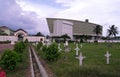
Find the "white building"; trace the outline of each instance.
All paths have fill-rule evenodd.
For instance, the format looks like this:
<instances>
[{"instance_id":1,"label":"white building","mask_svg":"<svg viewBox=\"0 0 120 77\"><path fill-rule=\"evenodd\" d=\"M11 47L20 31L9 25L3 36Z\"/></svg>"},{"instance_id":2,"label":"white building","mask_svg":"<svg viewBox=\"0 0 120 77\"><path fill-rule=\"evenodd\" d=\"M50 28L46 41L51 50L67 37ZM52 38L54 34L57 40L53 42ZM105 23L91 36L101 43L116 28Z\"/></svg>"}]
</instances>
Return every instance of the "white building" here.
<instances>
[{"instance_id":1,"label":"white building","mask_svg":"<svg viewBox=\"0 0 120 77\"><path fill-rule=\"evenodd\" d=\"M10 42L15 41L13 42L22 41L20 40L25 41L26 39L30 42L38 42L43 41L41 42L45 41L45 37L43 36L29 36L27 32L22 29L17 29L19 30L14 31L14 35L0 35L0 42L5 41L12 41Z\"/></svg>"},{"instance_id":2,"label":"white building","mask_svg":"<svg viewBox=\"0 0 120 77\"><path fill-rule=\"evenodd\" d=\"M72 37L73 33L73 23L69 22L70 21L60 20L56 20L55 19L54 23L53 27L54 25L53 29L53 33L50 34L53 36L60 36L65 34L69 34L67 35L71 37L71 39L73 39L73 35Z\"/></svg>"}]
</instances>

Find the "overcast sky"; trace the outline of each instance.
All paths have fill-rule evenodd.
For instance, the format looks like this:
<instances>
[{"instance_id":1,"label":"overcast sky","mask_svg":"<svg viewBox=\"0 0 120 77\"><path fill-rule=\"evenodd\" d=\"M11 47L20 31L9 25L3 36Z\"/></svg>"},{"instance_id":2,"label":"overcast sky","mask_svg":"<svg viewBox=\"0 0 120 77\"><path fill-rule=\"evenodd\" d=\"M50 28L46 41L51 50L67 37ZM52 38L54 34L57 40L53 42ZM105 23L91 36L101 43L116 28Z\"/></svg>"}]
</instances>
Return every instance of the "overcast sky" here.
<instances>
[{"instance_id":1,"label":"overcast sky","mask_svg":"<svg viewBox=\"0 0 120 77\"><path fill-rule=\"evenodd\" d=\"M0 0L0 25L4 25L9 27L13 29L23 28L24 29L30 34L30 33L34 34L33 33L41 32L45 34L49 34L49 30L47 24L45 20L47 20L44 18L60 18L73 19L83 21L86 19L89 19L90 22L102 25L103 27L103 35L106 36L106 29L107 29L112 25L116 25L118 28L119 31L120 27L120 9L119 11L120 5L120 0ZM119 34L120 36L120 33Z\"/></svg>"}]
</instances>

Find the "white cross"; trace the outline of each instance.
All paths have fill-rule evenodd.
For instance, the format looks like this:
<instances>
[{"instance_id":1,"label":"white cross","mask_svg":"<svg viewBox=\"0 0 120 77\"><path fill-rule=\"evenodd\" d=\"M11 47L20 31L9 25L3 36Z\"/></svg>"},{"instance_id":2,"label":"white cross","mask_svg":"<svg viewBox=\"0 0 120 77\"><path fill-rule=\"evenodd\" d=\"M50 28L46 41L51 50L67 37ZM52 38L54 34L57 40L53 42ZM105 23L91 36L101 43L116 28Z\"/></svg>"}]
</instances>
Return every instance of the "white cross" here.
<instances>
[{"instance_id":1,"label":"white cross","mask_svg":"<svg viewBox=\"0 0 120 77\"><path fill-rule=\"evenodd\" d=\"M82 52L81 52L78 58L79 60L79 65L82 66L83 58L84 60L85 56L82 56Z\"/></svg>"},{"instance_id":2,"label":"white cross","mask_svg":"<svg viewBox=\"0 0 120 77\"><path fill-rule=\"evenodd\" d=\"M81 45L81 49L83 47L82 43Z\"/></svg>"},{"instance_id":3,"label":"white cross","mask_svg":"<svg viewBox=\"0 0 120 77\"><path fill-rule=\"evenodd\" d=\"M78 55L78 51L81 49L78 48L78 44L76 44L76 49L75 47L76 53L76 55Z\"/></svg>"},{"instance_id":4,"label":"white cross","mask_svg":"<svg viewBox=\"0 0 120 77\"><path fill-rule=\"evenodd\" d=\"M68 41L67 42L66 40L65 45L68 46Z\"/></svg>"},{"instance_id":5,"label":"white cross","mask_svg":"<svg viewBox=\"0 0 120 77\"><path fill-rule=\"evenodd\" d=\"M58 46L59 52L62 50L60 47L61 44L59 42Z\"/></svg>"},{"instance_id":6,"label":"white cross","mask_svg":"<svg viewBox=\"0 0 120 77\"><path fill-rule=\"evenodd\" d=\"M109 64L109 58L111 55L108 50L105 55L106 59L106 63Z\"/></svg>"}]
</instances>

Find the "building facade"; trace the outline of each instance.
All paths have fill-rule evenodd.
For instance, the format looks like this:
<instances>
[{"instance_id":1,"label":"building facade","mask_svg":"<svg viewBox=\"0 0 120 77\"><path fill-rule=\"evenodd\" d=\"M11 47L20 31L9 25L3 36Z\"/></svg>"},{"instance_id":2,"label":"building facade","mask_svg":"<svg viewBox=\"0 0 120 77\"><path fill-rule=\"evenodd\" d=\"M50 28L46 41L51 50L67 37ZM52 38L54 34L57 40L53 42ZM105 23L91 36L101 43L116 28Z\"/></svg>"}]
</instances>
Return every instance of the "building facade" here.
<instances>
[{"instance_id":1,"label":"building facade","mask_svg":"<svg viewBox=\"0 0 120 77\"><path fill-rule=\"evenodd\" d=\"M78 39L76 38L81 38L83 35L91 37L89 38L91 39L95 39L93 38L97 36L95 32L94 31L95 27L99 24L90 23L89 20L82 21L74 20L67 19L53 18L48 18L46 19L48 24L48 25L51 36L60 36L64 34L68 34L71 38L73 40ZM101 36L102 36L102 34L98 35ZM101 27L102 29L102 26Z\"/></svg>"},{"instance_id":2,"label":"building facade","mask_svg":"<svg viewBox=\"0 0 120 77\"><path fill-rule=\"evenodd\" d=\"M13 35L14 33L15 32L11 29L5 26L0 26L0 30L2 31L1 35Z\"/></svg>"},{"instance_id":3,"label":"building facade","mask_svg":"<svg viewBox=\"0 0 120 77\"><path fill-rule=\"evenodd\" d=\"M6 35L0 35L0 42L5 41L17 42L18 41L25 41L26 39L30 42L40 42L40 41L44 42L45 41L45 37L41 36L29 36L27 32L26 31L22 29L17 29L19 30L14 31L12 35L10 34L9 33L11 32L8 31L8 34ZM5 33L6 30L7 29L3 30ZM11 29L8 28L9 31ZM7 33L7 32L6 31L6 33Z\"/></svg>"}]
</instances>

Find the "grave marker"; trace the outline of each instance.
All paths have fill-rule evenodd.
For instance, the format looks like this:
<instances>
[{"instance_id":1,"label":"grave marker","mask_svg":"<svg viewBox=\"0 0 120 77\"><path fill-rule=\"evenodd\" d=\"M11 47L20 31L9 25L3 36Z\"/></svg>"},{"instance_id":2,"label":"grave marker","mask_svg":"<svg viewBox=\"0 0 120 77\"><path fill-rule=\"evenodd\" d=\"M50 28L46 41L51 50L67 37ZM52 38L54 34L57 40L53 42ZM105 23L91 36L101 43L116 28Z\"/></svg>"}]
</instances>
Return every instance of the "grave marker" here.
<instances>
[{"instance_id":1,"label":"grave marker","mask_svg":"<svg viewBox=\"0 0 120 77\"><path fill-rule=\"evenodd\" d=\"M68 46L68 41L65 41L65 46Z\"/></svg>"},{"instance_id":2,"label":"grave marker","mask_svg":"<svg viewBox=\"0 0 120 77\"><path fill-rule=\"evenodd\" d=\"M106 59L106 63L109 64L109 58L111 55L108 50L105 55Z\"/></svg>"},{"instance_id":3,"label":"grave marker","mask_svg":"<svg viewBox=\"0 0 120 77\"><path fill-rule=\"evenodd\" d=\"M78 44L76 44L76 49L75 47L76 52L76 56L78 56L78 51L81 49L78 48Z\"/></svg>"},{"instance_id":4,"label":"grave marker","mask_svg":"<svg viewBox=\"0 0 120 77\"><path fill-rule=\"evenodd\" d=\"M82 52L81 52L78 58L79 60L79 65L82 66L83 60L85 57L86 56L82 56Z\"/></svg>"},{"instance_id":5,"label":"grave marker","mask_svg":"<svg viewBox=\"0 0 120 77\"><path fill-rule=\"evenodd\" d=\"M81 45L81 49L83 47L82 43Z\"/></svg>"},{"instance_id":6,"label":"grave marker","mask_svg":"<svg viewBox=\"0 0 120 77\"><path fill-rule=\"evenodd\" d=\"M59 42L58 46L59 52L63 49L60 48L61 44Z\"/></svg>"}]
</instances>

